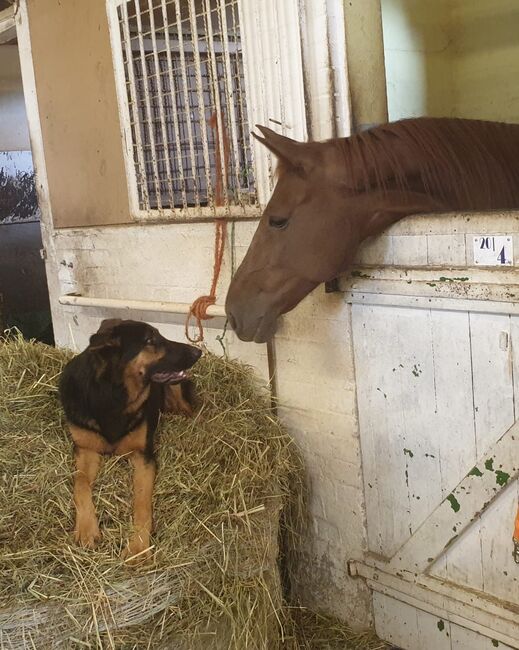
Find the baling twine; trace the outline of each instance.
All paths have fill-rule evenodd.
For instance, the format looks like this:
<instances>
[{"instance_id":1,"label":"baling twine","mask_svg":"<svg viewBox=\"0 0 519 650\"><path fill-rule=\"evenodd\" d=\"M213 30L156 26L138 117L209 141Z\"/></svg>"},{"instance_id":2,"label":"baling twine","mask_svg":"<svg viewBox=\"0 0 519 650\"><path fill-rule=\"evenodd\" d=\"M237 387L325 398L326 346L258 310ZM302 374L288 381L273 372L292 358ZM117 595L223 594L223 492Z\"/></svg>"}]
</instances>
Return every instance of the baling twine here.
<instances>
[{"instance_id":1,"label":"baling twine","mask_svg":"<svg viewBox=\"0 0 519 650\"><path fill-rule=\"evenodd\" d=\"M212 318L207 312L208 307L215 304L216 300L216 290L222 264L225 246L226 228L226 221L223 219L215 219L215 235L214 254L213 277L210 291L208 295L201 296L194 301L190 308L185 325L185 334L187 339L193 343L201 343L204 339L204 333L202 321ZM198 330L198 334L192 337L189 332L190 323L192 318L195 319Z\"/></svg>"},{"instance_id":2,"label":"baling twine","mask_svg":"<svg viewBox=\"0 0 519 650\"><path fill-rule=\"evenodd\" d=\"M186 319L185 328L186 338L193 343L201 343L204 339L204 333L202 321L211 318L207 313L207 308L216 303L216 291L224 254L226 233L226 221L222 219L215 219L215 235L213 277L209 295L200 296L192 304ZM223 152L220 148L219 125L216 112L214 112L209 121L209 127L215 131L215 138L216 178L214 200L215 207L225 205L225 195L222 169L229 170L229 142L223 119L220 117L223 146ZM188 331L192 317L196 320L196 324L198 328L198 334L192 337Z\"/></svg>"}]
</instances>

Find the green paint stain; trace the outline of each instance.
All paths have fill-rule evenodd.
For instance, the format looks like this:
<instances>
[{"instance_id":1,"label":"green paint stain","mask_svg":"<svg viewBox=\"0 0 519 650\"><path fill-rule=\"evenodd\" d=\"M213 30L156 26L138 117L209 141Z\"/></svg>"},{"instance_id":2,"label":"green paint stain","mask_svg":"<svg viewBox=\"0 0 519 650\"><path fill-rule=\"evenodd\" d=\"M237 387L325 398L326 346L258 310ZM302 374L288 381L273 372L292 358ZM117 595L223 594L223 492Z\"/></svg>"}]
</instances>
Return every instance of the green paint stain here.
<instances>
[{"instance_id":1,"label":"green paint stain","mask_svg":"<svg viewBox=\"0 0 519 650\"><path fill-rule=\"evenodd\" d=\"M500 470L496 470L496 483L501 486L503 486L507 483L510 478L509 474Z\"/></svg>"},{"instance_id":2,"label":"green paint stain","mask_svg":"<svg viewBox=\"0 0 519 650\"><path fill-rule=\"evenodd\" d=\"M488 470L493 471L493 465L494 459L492 458L485 460L485 468Z\"/></svg>"},{"instance_id":3,"label":"green paint stain","mask_svg":"<svg viewBox=\"0 0 519 650\"><path fill-rule=\"evenodd\" d=\"M440 632L442 632L445 628L445 624L443 620L439 620L437 624L437 626Z\"/></svg>"},{"instance_id":4,"label":"green paint stain","mask_svg":"<svg viewBox=\"0 0 519 650\"><path fill-rule=\"evenodd\" d=\"M439 279L440 282L457 282L455 281L461 282L465 282L469 281L469 277L458 277L450 278L443 276L442 275Z\"/></svg>"},{"instance_id":5,"label":"green paint stain","mask_svg":"<svg viewBox=\"0 0 519 650\"><path fill-rule=\"evenodd\" d=\"M410 456L408 457L412 458L414 457L414 453L410 450L406 448L403 449L404 454Z\"/></svg>"},{"instance_id":6,"label":"green paint stain","mask_svg":"<svg viewBox=\"0 0 519 650\"><path fill-rule=\"evenodd\" d=\"M447 499L450 503L451 507L452 508L454 512L458 512L460 509L460 505L454 494L450 494L447 498Z\"/></svg>"},{"instance_id":7,"label":"green paint stain","mask_svg":"<svg viewBox=\"0 0 519 650\"><path fill-rule=\"evenodd\" d=\"M425 284L429 285L427 286L435 287L436 285L437 284L433 282L429 282Z\"/></svg>"},{"instance_id":8,"label":"green paint stain","mask_svg":"<svg viewBox=\"0 0 519 650\"><path fill-rule=\"evenodd\" d=\"M475 466L472 469L468 474L468 476L473 476L482 477L483 475L483 474L479 469L479 468Z\"/></svg>"},{"instance_id":9,"label":"green paint stain","mask_svg":"<svg viewBox=\"0 0 519 650\"><path fill-rule=\"evenodd\" d=\"M499 643L496 639L492 639L492 645L495 647L499 647Z\"/></svg>"},{"instance_id":10,"label":"green paint stain","mask_svg":"<svg viewBox=\"0 0 519 650\"><path fill-rule=\"evenodd\" d=\"M370 279L370 276L367 274L363 273L359 271L352 271L351 274L352 277L364 278L365 279Z\"/></svg>"}]
</instances>

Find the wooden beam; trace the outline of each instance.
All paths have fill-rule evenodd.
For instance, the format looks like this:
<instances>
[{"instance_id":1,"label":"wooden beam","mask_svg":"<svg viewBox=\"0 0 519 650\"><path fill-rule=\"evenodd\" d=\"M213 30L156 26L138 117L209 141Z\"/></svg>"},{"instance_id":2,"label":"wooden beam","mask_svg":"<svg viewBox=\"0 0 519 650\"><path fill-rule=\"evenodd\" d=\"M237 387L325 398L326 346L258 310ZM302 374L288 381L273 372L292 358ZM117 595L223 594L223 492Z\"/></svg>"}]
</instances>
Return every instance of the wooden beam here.
<instances>
[{"instance_id":1,"label":"wooden beam","mask_svg":"<svg viewBox=\"0 0 519 650\"><path fill-rule=\"evenodd\" d=\"M503 603L492 597L449 582L427 576L419 575L408 572L395 572L381 568L381 563L368 564L361 562L349 562L350 575L364 577L369 588L428 613L497 640L514 648L519 648L519 626L517 613L512 603Z\"/></svg>"},{"instance_id":2,"label":"wooden beam","mask_svg":"<svg viewBox=\"0 0 519 650\"><path fill-rule=\"evenodd\" d=\"M0 44L7 43L16 37L16 31L15 16L14 7L12 6L0 11Z\"/></svg>"}]
</instances>

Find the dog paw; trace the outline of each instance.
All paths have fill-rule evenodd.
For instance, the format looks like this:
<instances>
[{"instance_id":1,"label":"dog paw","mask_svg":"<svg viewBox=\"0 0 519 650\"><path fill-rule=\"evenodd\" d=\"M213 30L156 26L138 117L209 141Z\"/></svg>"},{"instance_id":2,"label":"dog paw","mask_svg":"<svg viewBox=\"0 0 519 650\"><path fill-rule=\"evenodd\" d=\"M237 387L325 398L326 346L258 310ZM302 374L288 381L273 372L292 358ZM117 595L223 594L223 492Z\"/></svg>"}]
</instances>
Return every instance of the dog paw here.
<instances>
[{"instance_id":1,"label":"dog paw","mask_svg":"<svg viewBox=\"0 0 519 650\"><path fill-rule=\"evenodd\" d=\"M140 535L136 535L131 538L122 554L122 558L127 564L136 565L146 562L151 558L152 552L149 538L144 540Z\"/></svg>"},{"instance_id":2,"label":"dog paw","mask_svg":"<svg viewBox=\"0 0 519 650\"><path fill-rule=\"evenodd\" d=\"M97 521L94 519L89 518L76 521L76 527L74 533L75 542L80 546L91 549L95 547L96 543L100 538L101 536Z\"/></svg>"}]
</instances>

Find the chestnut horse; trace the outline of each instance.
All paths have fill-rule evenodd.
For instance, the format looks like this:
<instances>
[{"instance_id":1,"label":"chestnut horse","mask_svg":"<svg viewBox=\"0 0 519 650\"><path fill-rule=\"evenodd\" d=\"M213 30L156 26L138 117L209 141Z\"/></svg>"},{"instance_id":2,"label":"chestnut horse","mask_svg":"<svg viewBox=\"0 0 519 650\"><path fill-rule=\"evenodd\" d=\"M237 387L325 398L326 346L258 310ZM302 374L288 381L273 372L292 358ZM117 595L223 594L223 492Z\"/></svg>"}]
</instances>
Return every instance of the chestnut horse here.
<instances>
[{"instance_id":1,"label":"chestnut horse","mask_svg":"<svg viewBox=\"0 0 519 650\"><path fill-rule=\"evenodd\" d=\"M378 234L390 225L407 215L465 210L481 211L519 208L519 125L446 118L417 118L386 124L353 136L321 142L301 143L280 135L265 127L257 126L264 137L254 136L276 155L278 162L278 181L245 257L231 283L226 302L226 308L230 324L243 341L265 342L275 334L278 316L292 309L319 284L333 279L351 266L360 243L367 238Z\"/></svg>"}]
</instances>

